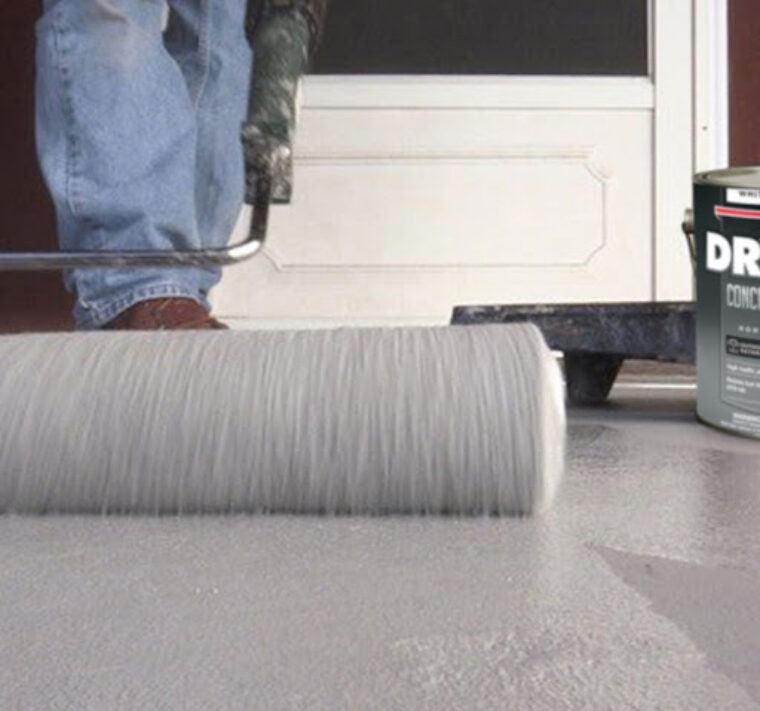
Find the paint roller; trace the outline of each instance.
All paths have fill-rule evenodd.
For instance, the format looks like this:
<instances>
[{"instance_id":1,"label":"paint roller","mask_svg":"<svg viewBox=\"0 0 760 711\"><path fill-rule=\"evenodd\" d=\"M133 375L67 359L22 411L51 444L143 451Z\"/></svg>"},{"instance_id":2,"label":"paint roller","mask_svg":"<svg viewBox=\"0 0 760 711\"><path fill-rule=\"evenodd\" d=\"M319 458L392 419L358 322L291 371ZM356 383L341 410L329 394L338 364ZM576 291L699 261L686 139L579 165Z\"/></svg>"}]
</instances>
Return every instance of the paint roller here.
<instances>
[{"instance_id":1,"label":"paint roller","mask_svg":"<svg viewBox=\"0 0 760 711\"><path fill-rule=\"evenodd\" d=\"M119 513L152 514L248 512L362 514L527 514L545 510L554 497L563 470L565 431L563 389L558 367L537 328L528 324L509 325L295 331L144 332L13 335L0 337L0 511L20 513ZM265 239L269 203L290 200L297 83L307 62L316 27L299 0L277 0L266 13L248 14L247 34L258 50L248 118L242 132L247 171L246 199L254 208L248 239L224 249L162 252L16 253L0 255L0 270L111 266L231 264L255 254Z\"/></svg>"}]
</instances>

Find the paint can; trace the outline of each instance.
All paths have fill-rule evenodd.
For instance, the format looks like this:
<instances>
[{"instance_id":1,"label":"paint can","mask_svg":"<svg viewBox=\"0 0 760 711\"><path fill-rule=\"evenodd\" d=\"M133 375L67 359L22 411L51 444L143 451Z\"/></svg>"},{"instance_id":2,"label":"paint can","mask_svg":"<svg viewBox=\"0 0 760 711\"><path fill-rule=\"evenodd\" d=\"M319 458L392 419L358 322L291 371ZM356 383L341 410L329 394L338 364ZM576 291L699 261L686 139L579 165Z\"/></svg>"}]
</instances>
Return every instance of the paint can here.
<instances>
[{"instance_id":1,"label":"paint can","mask_svg":"<svg viewBox=\"0 0 760 711\"><path fill-rule=\"evenodd\" d=\"M696 252L697 320L697 415L703 421L718 428L760 439L760 167L745 167L701 173L694 178L694 233Z\"/></svg>"}]
</instances>

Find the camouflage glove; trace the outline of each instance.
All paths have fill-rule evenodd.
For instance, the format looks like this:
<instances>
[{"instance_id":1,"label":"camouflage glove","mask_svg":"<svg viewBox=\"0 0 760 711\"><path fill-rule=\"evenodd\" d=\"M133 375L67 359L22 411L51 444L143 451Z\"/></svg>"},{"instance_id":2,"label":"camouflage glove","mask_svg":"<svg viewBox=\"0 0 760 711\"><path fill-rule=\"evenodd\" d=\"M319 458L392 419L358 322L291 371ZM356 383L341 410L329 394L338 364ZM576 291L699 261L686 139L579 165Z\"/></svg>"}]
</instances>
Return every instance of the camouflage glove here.
<instances>
[{"instance_id":1,"label":"camouflage glove","mask_svg":"<svg viewBox=\"0 0 760 711\"><path fill-rule=\"evenodd\" d=\"M324 24L327 8L327 0L249 0L247 22L247 29L249 37L263 19L274 12L289 12L295 10L299 12L305 19L309 28L310 38L310 53L312 57L320 43L324 28Z\"/></svg>"},{"instance_id":2,"label":"camouflage glove","mask_svg":"<svg viewBox=\"0 0 760 711\"><path fill-rule=\"evenodd\" d=\"M266 174L272 180L272 202L286 203L290 201L292 190L292 153L295 134L300 81L317 46L322 33L327 4L327 0L249 0L246 22L246 33L255 53L255 58L250 95L248 119L242 130L246 169L246 202L254 204L258 181Z\"/></svg>"}]
</instances>

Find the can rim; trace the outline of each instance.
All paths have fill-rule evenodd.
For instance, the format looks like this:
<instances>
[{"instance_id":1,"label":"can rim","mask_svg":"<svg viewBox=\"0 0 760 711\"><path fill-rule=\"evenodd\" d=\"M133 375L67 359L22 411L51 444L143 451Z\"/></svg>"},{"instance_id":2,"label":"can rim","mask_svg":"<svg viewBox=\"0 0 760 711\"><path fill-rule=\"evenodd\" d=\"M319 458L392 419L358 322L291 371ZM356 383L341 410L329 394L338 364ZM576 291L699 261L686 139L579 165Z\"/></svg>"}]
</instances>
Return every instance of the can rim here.
<instances>
[{"instance_id":1,"label":"can rim","mask_svg":"<svg viewBox=\"0 0 760 711\"><path fill-rule=\"evenodd\" d=\"M742 166L740 167L728 168L697 173L694 177L694 184L715 186L716 187L755 188L760 189L760 166Z\"/></svg>"}]
</instances>

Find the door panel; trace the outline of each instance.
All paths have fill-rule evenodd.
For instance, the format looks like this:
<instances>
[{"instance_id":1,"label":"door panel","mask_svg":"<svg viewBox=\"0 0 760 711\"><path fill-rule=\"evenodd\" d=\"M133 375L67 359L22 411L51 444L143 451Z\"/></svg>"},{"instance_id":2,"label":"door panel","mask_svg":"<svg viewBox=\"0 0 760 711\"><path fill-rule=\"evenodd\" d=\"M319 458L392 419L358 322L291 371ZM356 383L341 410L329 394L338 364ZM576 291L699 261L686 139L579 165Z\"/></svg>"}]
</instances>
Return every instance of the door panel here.
<instances>
[{"instance_id":1,"label":"door panel","mask_svg":"<svg viewBox=\"0 0 760 711\"><path fill-rule=\"evenodd\" d=\"M476 111L307 111L304 117L296 169L296 189L293 205L274 209L270 228L271 238L260 260L228 271L218 304L225 315L257 321L336 320L364 323L405 320L446 321L454 304L467 303L647 298L651 292L652 152L651 109L630 108L613 111L544 110Z\"/></svg>"}]
</instances>

